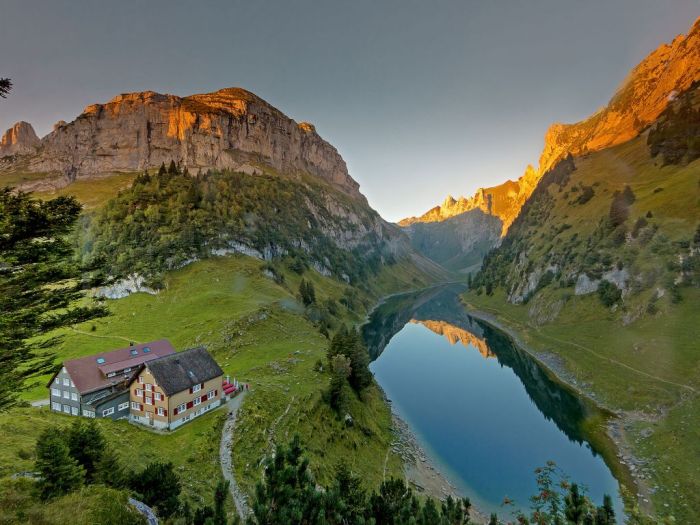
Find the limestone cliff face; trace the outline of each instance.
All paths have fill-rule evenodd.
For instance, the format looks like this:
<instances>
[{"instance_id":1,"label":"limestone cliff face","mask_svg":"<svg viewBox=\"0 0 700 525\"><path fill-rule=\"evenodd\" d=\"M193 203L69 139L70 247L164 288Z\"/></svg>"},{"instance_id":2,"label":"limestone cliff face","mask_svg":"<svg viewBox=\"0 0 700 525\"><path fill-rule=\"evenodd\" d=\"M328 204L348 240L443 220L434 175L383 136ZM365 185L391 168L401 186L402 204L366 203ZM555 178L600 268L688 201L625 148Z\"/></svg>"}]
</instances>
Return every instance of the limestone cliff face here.
<instances>
[{"instance_id":1,"label":"limestone cliff face","mask_svg":"<svg viewBox=\"0 0 700 525\"><path fill-rule=\"evenodd\" d=\"M479 189L471 198L459 197L458 200L449 195L442 204L433 208L420 217L413 217L401 220L398 224L404 227L417 223L441 222L473 210L479 210L483 213L497 217L502 223L501 233L504 234L517 215L520 209L535 187L540 177L532 166L528 166L525 174L516 181L508 181L495 187Z\"/></svg>"},{"instance_id":2,"label":"limestone cliff face","mask_svg":"<svg viewBox=\"0 0 700 525\"><path fill-rule=\"evenodd\" d=\"M700 81L700 19L686 35L680 35L671 44L664 44L654 51L633 69L607 105L586 120L573 124L556 123L550 127L545 136L545 145L540 158L538 170L529 165L525 174L516 181L509 181L491 188L481 189L471 198L462 197L456 200L450 197L440 206L435 207L420 217L412 217L398 222L403 227L418 222L437 222L474 209L478 209L497 216L503 221L502 236L506 232L543 175L569 154L577 156L596 151L625 142L637 136L656 119L676 96L690 88L694 82Z\"/></svg>"},{"instance_id":3,"label":"limestone cliff face","mask_svg":"<svg viewBox=\"0 0 700 525\"><path fill-rule=\"evenodd\" d=\"M679 35L672 43L661 45L632 70L607 106L585 120L574 124L553 124L545 135L545 146L540 159L540 174L544 173L569 153L575 156L599 150L625 142L637 136L650 124L655 121L677 95L689 89L695 81L700 80L700 18L686 35Z\"/></svg>"},{"instance_id":4,"label":"limestone cliff face","mask_svg":"<svg viewBox=\"0 0 700 525\"><path fill-rule=\"evenodd\" d=\"M196 173L200 169L232 169L249 173L263 172L267 165L283 174L294 175L306 173L319 177L354 197L360 198L359 186L349 175L344 161L335 148L320 137L309 123L297 123L254 94L240 88L229 88L212 93L181 97L156 93L151 91L119 95L107 103L90 105L71 123L57 123L52 132L42 139L36 153L21 160L28 171L63 174L68 182L101 174L149 169L174 160ZM5 163L2 168L10 171L14 167Z\"/></svg>"},{"instance_id":5,"label":"limestone cliff face","mask_svg":"<svg viewBox=\"0 0 700 525\"><path fill-rule=\"evenodd\" d=\"M40 141L33 128L29 123L21 121L15 124L5 132L0 141L0 157L29 154L34 153Z\"/></svg>"}]
</instances>

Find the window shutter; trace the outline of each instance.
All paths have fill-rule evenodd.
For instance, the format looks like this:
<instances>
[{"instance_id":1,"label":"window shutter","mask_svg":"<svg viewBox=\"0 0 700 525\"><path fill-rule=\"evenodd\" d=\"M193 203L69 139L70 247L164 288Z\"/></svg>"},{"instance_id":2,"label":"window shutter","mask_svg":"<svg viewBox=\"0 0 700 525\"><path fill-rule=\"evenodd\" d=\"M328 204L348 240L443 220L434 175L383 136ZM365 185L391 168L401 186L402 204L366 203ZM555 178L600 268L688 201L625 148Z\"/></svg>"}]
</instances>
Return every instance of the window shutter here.
<instances>
[{"instance_id":1,"label":"window shutter","mask_svg":"<svg viewBox=\"0 0 700 525\"><path fill-rule=\"evenodd\" d=\"M166 409L164 409L164 416L167 416L168 414L168 410Z\"/></svg>"},{"instance_id":2,"label":"window shutter","mask_svg":"<svg viewBox=\"0 0 700 525\"><path fill-rule=\"evenodd\" d=\"M193 392L193 387L190 387L189 389L189 393L192 394Z\"/></svg>"},{"instance_id":3,"label":"window shutter","mask_svg":"<svg viewBox=\"0 0 700 525\"><path fill-rule=\"evenodd\" d=\"M218 394L218 390L216 388L214 391L214 396L215 398Z\"/></svg>"},{"instance_id":4,"label":"window shutter","mask_svg":"<svg viewBox=\"0 0 700 525\"><path fill-rule=\"evenodd\" d=\"M189 401L186 406L188 409L193 407L193 401Z\"/></svg>"},{"instance_id":5,"label":"window shutter","mask_svg":"<svg viewBox=\"0 0 700 525\"><path fill-rule=\"evenodd\" d=\"M200 385L200 389L203 389L204 387L204 383L201 383Z\"/></svg>"}]
</instances>

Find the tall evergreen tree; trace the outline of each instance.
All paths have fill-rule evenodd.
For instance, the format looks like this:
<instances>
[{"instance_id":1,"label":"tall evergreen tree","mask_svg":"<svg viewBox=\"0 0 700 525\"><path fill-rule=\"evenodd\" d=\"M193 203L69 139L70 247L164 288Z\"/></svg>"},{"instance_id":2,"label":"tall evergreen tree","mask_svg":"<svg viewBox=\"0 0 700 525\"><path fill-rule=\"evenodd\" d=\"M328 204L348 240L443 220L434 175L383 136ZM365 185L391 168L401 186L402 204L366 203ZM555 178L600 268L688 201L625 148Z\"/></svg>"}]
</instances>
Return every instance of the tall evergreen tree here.
<instances>
[{"instance_id":1,"label":"tall evergreen tree","mask_svg":"<svg viewBox=\"0 0 700 525\"><path fill-rule=\"evenodd\" d=\"M71 456L84 468L87 482L92 482L95 477L97 466L105 451L106 445L104 438L94 419L89 419L77 418L70 427L67 437L67 442Z\"/></svg>"},{"instance_id":2,"label":"tall evergreen tree","mask_svg":"<svg viewBox=\"0 0 700 525\"><path fill-rule=\"evenodd\" d=\"M0 378L0 411L15 405L26 379L51 372L54 367L53 354L48 351L60 341L57 337L37 337L55 329L107 314L107 309L101 306L75 306L77 300L83 297L85 289L97 284L97 280L83 279L85 268L80 268L73 260L73 249L66 237L73 227L80 213L81 205L73 197L61 197L46 201L32 199L28 194L0 188Z\"/></svg>"},{"instance_id":3,"label":"tall evergreen tree","mask_svg":"<svg viewBox=\"0 0 700 525\"><path fill-rule=\"evenodd\" d=\"M179 497L181 490L181 485L172 463L152 462L145 467L141 472L135 474L132 478L131 483L131 487L140 497L141 501L155 508L160 516L166 518L172 516L179 508Z\"/></svg>"},{"instance_id":4,"label":"tall evergreen tree","mask_svg":"<svg viewBox=\"0 0 700 525\"><path fill-rule=\"evenodd\" d=\"M128 486L129 476L116 451L113 447L107 446L104 450L95 467L94 481L115 488L123 488Z\"/></svg>"},{"instance_id":5,"label":"tall evergreen tree","mask_svg":"<svg viewBox=\"0 0 700 525\"><path fill-rule=\"evenodd\" d=\"M36 446L36 460L35 467L40 477L38 483L40 497L45 500L68 493L82 485L84 478L84 470L70 454L68 446L63 437L61 429L54 427L49 427L39 435Z\"/></svg>"},{"instance_id":6,"label":"tall evergreen tree","mask_svg":"<svg viewBox=\"0 0 700 525\"><path fill-rule=\"evenodd\" d=\"M8 78L0 78L0 97L5 99L11 90L13 85L10 79Z\"/></svg>"}]
</instances>

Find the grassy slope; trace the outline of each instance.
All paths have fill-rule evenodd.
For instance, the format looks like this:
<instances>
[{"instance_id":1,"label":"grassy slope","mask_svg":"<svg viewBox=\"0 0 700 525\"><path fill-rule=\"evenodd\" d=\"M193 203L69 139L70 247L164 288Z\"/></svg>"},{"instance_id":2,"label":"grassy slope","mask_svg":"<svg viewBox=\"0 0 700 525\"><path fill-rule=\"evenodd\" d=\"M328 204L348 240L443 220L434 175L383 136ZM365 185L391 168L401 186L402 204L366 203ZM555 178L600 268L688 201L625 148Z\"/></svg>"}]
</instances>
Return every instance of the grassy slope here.
<instances>
[{"instance_id":1,"label":"grassy slope","mask_svg":"<svg viewBox=\"0 0 700 525\"><path fill-rule=\"evenodd\" d=\"M280 286L261 272L262 262L246 257L240 256L204 260L167 275L167 289L156 296L137 294L108 303L112 316L68 329L57 353L57 360L81 356L125 345L129 341L146 341L167 336L178 349L204 344L210 349L227 374L252 384L252 390L241 409L234 447L234 463L241 485L250 491L260 474L259 461L278 443L286 441L298 432L309 448L311 463L319 480L327 480L338 460L344 457L371 487L377 484L384 475L401 475L401 460L389 450L392 438L390 411L374 385L366 393L363 406L354 398L350 410L356 425L346 428L320 399L329 377L313 370L316 361L325 359L327 341L305 317L294 293L301 277L280 267L285 274L286 284ZM173 460L181 471L186 497L194 502L211 499L213 484L219 479L218 446L224 411L217 411L201 418L170 435L158 435L124 422L99 421L109 440L118 445L126 461L133 464L152 459ZM20 459L32 451L35 437L48 424L68 424L70 418L41 409L22 408L0 416L0 478L31 468L32 459ZM378 291L424 283L410 265L399 265L379 275L376 285ZM346 285L308 271L304 276L314 282L318 299L341 296ZM41 378L26 394L27 401L46 398L45 379ZM345 322L361 321L361 315L340 308ZM373 299L365 295L360 297L369 305Z\"/></svg>"},{"instance_id":2,"label":"grassy slope","mask_svg":"<svg viewBox=\"0 0 700 525\"><path fill-rule=\"evenodd\" d=\"M602 404L617 411L625 411L628 440L635 454L649 462L648 485L659 487L653 498L658 513L671 512L683 523L696 516L700 507L700 402L700 354L698 350L700 290L687 288L682 291L684 299L679 305L672 305L667 295L657 302L659 313L643 313L626 327L622 321L624 314L644 312L653 290L649 289L625 299L625 311L610 311L601 305L596 295L573 296L570 290L551 287L544 290L527 305L518 306L507 303L501 290L492 297L470 293L464 299L475 308L495 314L499 321L513 329L534 349L556 354L580 387L589 392ZM601 217L607 215L613 192L629 184L637 197L630 214L630 223L650 210L660 231L672 241L690 238L700 216L700 191L697 161L687 166L661 166L651 160L643 137L623 145L576 160L577 168L564 191L579 182L595 186L596 196L584 205L572 205L567 202L578 195L557 199L550 219L529 235L535 260L546 255L547 245L566 242L575 234L582 240L590 235ZM637 271L666 265L663 256L654 254L648 247L641 247L635 263ZM537 320L534 310L545 311L562 298L566 298L565 306L553 322ZM551 238L551 225L570 224L571 228Z\"/></svg>"}]
</instances>

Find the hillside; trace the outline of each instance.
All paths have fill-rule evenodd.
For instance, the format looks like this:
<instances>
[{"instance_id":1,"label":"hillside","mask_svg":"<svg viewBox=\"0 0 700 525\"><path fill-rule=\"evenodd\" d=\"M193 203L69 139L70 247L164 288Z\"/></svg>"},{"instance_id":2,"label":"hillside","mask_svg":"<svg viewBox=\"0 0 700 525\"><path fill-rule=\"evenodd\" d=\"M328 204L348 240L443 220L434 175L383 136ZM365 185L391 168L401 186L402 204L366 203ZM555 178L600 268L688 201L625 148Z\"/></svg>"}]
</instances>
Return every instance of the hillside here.
<instances>
[{"instance_id":1,"label":"hillside","mask_svg":"<svg viewBox=\"0 0 700 525\"><path fill-rule=\"evenodd\" d=\"M22 121L6 132L0 147L0 183L46 195L75 195L89 207L76 244L84 260L103 259L108 277L116 281L116 297L125 293L120 279L128 278L132 289L157 288L164 272L205 257L237 252L268 260L277 257L292 257L324 274L356 284L377 273L381 265L407 259L437 280L447 277L447 272L413 251L401 229L384 221L367 203L337 150L318 135L313 124L297 123L254 94L239 88L226 88L213 93L180 97L149 92L120 95L105 104L91 104L71 123L60 122L42 140L37 138L30 124Z\"/></svg>"},{"instance_id":2,"label":"hillside","mask_svg":"<svg viewBox=\"0 0 700 525\"><path fill-rule=\"evenodd\" d=\"M660 514L671 512L682 522L687 522L698 507L697 490L698 451L689 443L698 443L697 421L700 359L697 349L698 288L700 281L700 153L697 147L700 88L696 84L676 96L655 122L635 138L612 147L564 159L546 172L499 246L488 255L465 301L510 329L585 394L617 413L621 419L610 429L636 479L643 498L657 502ZM685 454L672 450L683 439Z\"/></svg>"},{"instance_id":3,"label":"hillside","mask_svg":"<svg viewBox=\"0 0 700 525\"><path fill-rule=\"evenodd\" d=\"M410 217L399 222L411 236L412 230L407 227L417 223L435 223L476 210L495 216L502 222L501 235L505 235L543 176L568 155L579 156L598 151L627 142L647 129L679 94L688 90L700 77L700 19L686 35L680 35L669 44L664 44L650 54L632 70L607 105L585 120L572 124L554 123L545 134L545 143L537 169L528 166L523 176L516 181L507 181L501 185L478 190L474 197L454 199L449 196L443 204L430 210L420 217ZM476 230L462 226L453 228L456 235L472 235ZM471 261L478 254L466 246L464 256ZM428 246L422 253L428 257L434 258L435 254Z\"/></svg>"}]
</instances>

